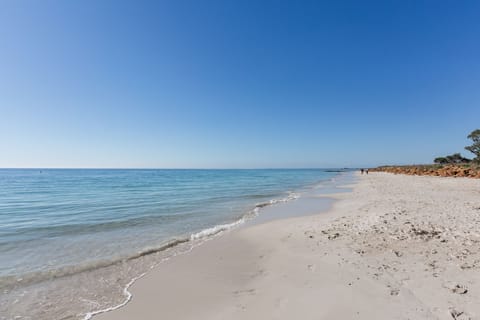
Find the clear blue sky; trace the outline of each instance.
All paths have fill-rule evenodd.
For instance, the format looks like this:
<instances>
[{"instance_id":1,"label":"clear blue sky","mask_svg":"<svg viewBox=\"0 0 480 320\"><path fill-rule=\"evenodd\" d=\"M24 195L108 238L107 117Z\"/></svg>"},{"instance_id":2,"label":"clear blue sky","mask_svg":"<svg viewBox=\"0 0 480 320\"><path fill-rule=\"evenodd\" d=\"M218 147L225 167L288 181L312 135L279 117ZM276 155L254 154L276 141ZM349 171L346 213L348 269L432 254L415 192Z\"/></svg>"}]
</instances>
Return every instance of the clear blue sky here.
<instances>
[{"instance_id":1,"label":"clear blue sky","mask_svg":"<svg viewBox=\"0 0 480 320\"><path fill-rule=\"evenodd\" d=\"M469 143L465 136L480 125L480 1L139 1L37 1L7 0L0 2L0 167L294 167L337 167L430 162L434 157L456 152L471 156L463 147Z\"/></svg>"}]
</instances>

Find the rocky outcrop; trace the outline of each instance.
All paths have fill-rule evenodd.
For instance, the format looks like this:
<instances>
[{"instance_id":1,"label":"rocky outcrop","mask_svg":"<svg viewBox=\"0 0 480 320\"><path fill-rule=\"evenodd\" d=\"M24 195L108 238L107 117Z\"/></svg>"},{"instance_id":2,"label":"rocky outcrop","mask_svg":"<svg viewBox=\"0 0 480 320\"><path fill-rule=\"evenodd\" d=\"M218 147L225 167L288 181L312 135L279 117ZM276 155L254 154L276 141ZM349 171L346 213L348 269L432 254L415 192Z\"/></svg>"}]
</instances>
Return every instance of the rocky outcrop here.
<instances>
[{"instance_id":1,"label":"rocky outcrop","mask_svg":"<svg viewBox=\"0 0 480 320\"><path fill-rule=\"evenodd\" d=\"M376 172L387 172L396 174L419 175L437 176L446 177L459 177L480 178L480 166L462 165L415 165L411 166L385 166L374 168L369 171Z\"/></svg>"}]
</instances>

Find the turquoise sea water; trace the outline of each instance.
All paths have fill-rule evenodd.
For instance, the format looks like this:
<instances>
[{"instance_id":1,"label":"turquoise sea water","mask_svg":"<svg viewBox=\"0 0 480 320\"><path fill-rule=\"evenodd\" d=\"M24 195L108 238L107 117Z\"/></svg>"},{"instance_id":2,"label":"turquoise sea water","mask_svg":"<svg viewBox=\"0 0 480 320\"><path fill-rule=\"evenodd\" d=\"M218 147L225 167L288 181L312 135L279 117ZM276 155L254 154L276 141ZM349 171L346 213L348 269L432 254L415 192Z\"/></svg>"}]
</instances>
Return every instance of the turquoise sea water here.
<instances>
[{"instance_id":1,"label":"turquoise sea water","mask_svg":"<svg viewBox=\"0 0 480 320\"><path fill-rule=\"evenodd\" d=\"M292 200L304 189L331 178L339 173L318 169L284 170L123 170L61 169L0 169L0 279L16 279L37 274L52 274L63 268L83 270L158 249L173 239L184 239L207 236L226 228L247 216L256 214L258 209L275 202Z\"/></svg>"}]
</instances>

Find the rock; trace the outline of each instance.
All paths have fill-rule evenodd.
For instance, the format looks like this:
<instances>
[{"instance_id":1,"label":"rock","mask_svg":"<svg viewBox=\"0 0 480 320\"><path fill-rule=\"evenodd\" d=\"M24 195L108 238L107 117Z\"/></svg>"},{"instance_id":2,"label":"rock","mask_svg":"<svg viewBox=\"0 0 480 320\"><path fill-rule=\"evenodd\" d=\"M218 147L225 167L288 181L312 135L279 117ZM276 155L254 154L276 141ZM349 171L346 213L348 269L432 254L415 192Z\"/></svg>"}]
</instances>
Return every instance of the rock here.
<instances>
[{"instance_id":1,"label":"rock","mask_svg":"<svg viewBox=\"0 0 480 320\"><path fill-rule=\"evenodd\" d=\"M452 290L453 293L461 294L465 294L469 291L468 290L465 286L457 284L457 286L456 284Z\"/></svg>"},{"instance_id":2,"label":"rock","mask_svg":"<svg viewBox=\"0 0 480 320\"><path fill-rule=\"evenodd\" d=\"M331 240L338 238L340 235L338 232L335 233L328 236L328 239Z\"/></svg>"},{"instance_id":3,"label":"rock","mask_svg":"<svg viewBox=\"0 0 480 320\"><path fill-rule=\"evenodd\" d=\"M456 310L457 309L451 308L450 310L450 314L453 319L460 320L470 320L471 318L465 312Z\"/></svg>"},{"instance_id":4,"label":"rock","mask_svg":"<svg viewBox=\"0 0 480 320\"><path fill-rule=\"evenodd\" d=\"M387 172L395 174L420 175L438 176L445 177L459 177L480 178L480 168L472 166L469 167L464 165L445 165L441 166L435 165L421 165L417 166L409 166L387 167L379 167L370 170L373 172Z\"/></svg>"}]
</instances>

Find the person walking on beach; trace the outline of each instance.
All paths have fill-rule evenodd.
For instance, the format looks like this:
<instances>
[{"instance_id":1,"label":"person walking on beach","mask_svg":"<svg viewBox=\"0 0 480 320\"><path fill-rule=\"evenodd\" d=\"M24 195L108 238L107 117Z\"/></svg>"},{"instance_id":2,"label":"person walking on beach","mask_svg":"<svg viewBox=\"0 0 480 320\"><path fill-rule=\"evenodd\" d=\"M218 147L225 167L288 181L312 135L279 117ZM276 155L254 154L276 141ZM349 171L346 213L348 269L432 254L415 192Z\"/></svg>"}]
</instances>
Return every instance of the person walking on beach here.
<instances>
[{"instance_id":1,"label":"person walking on beach","mask_svg":"<svg viewBox=\"0 0 480 320\"><path fill-rule=\"evenodd\" d=\"M368 171L370 170L366 169L365 172L368 176Z\"/></svg>"},{"instance_id":2,"label":"person walking on beach","mask_svg":"<svg viewBox=\"0 0 480 320\"><path fill-rule=\"evenodd\" d=\"M361 170L361 174L363 175L364 171L363 167Z\"/></svg>"}]
</instances>

